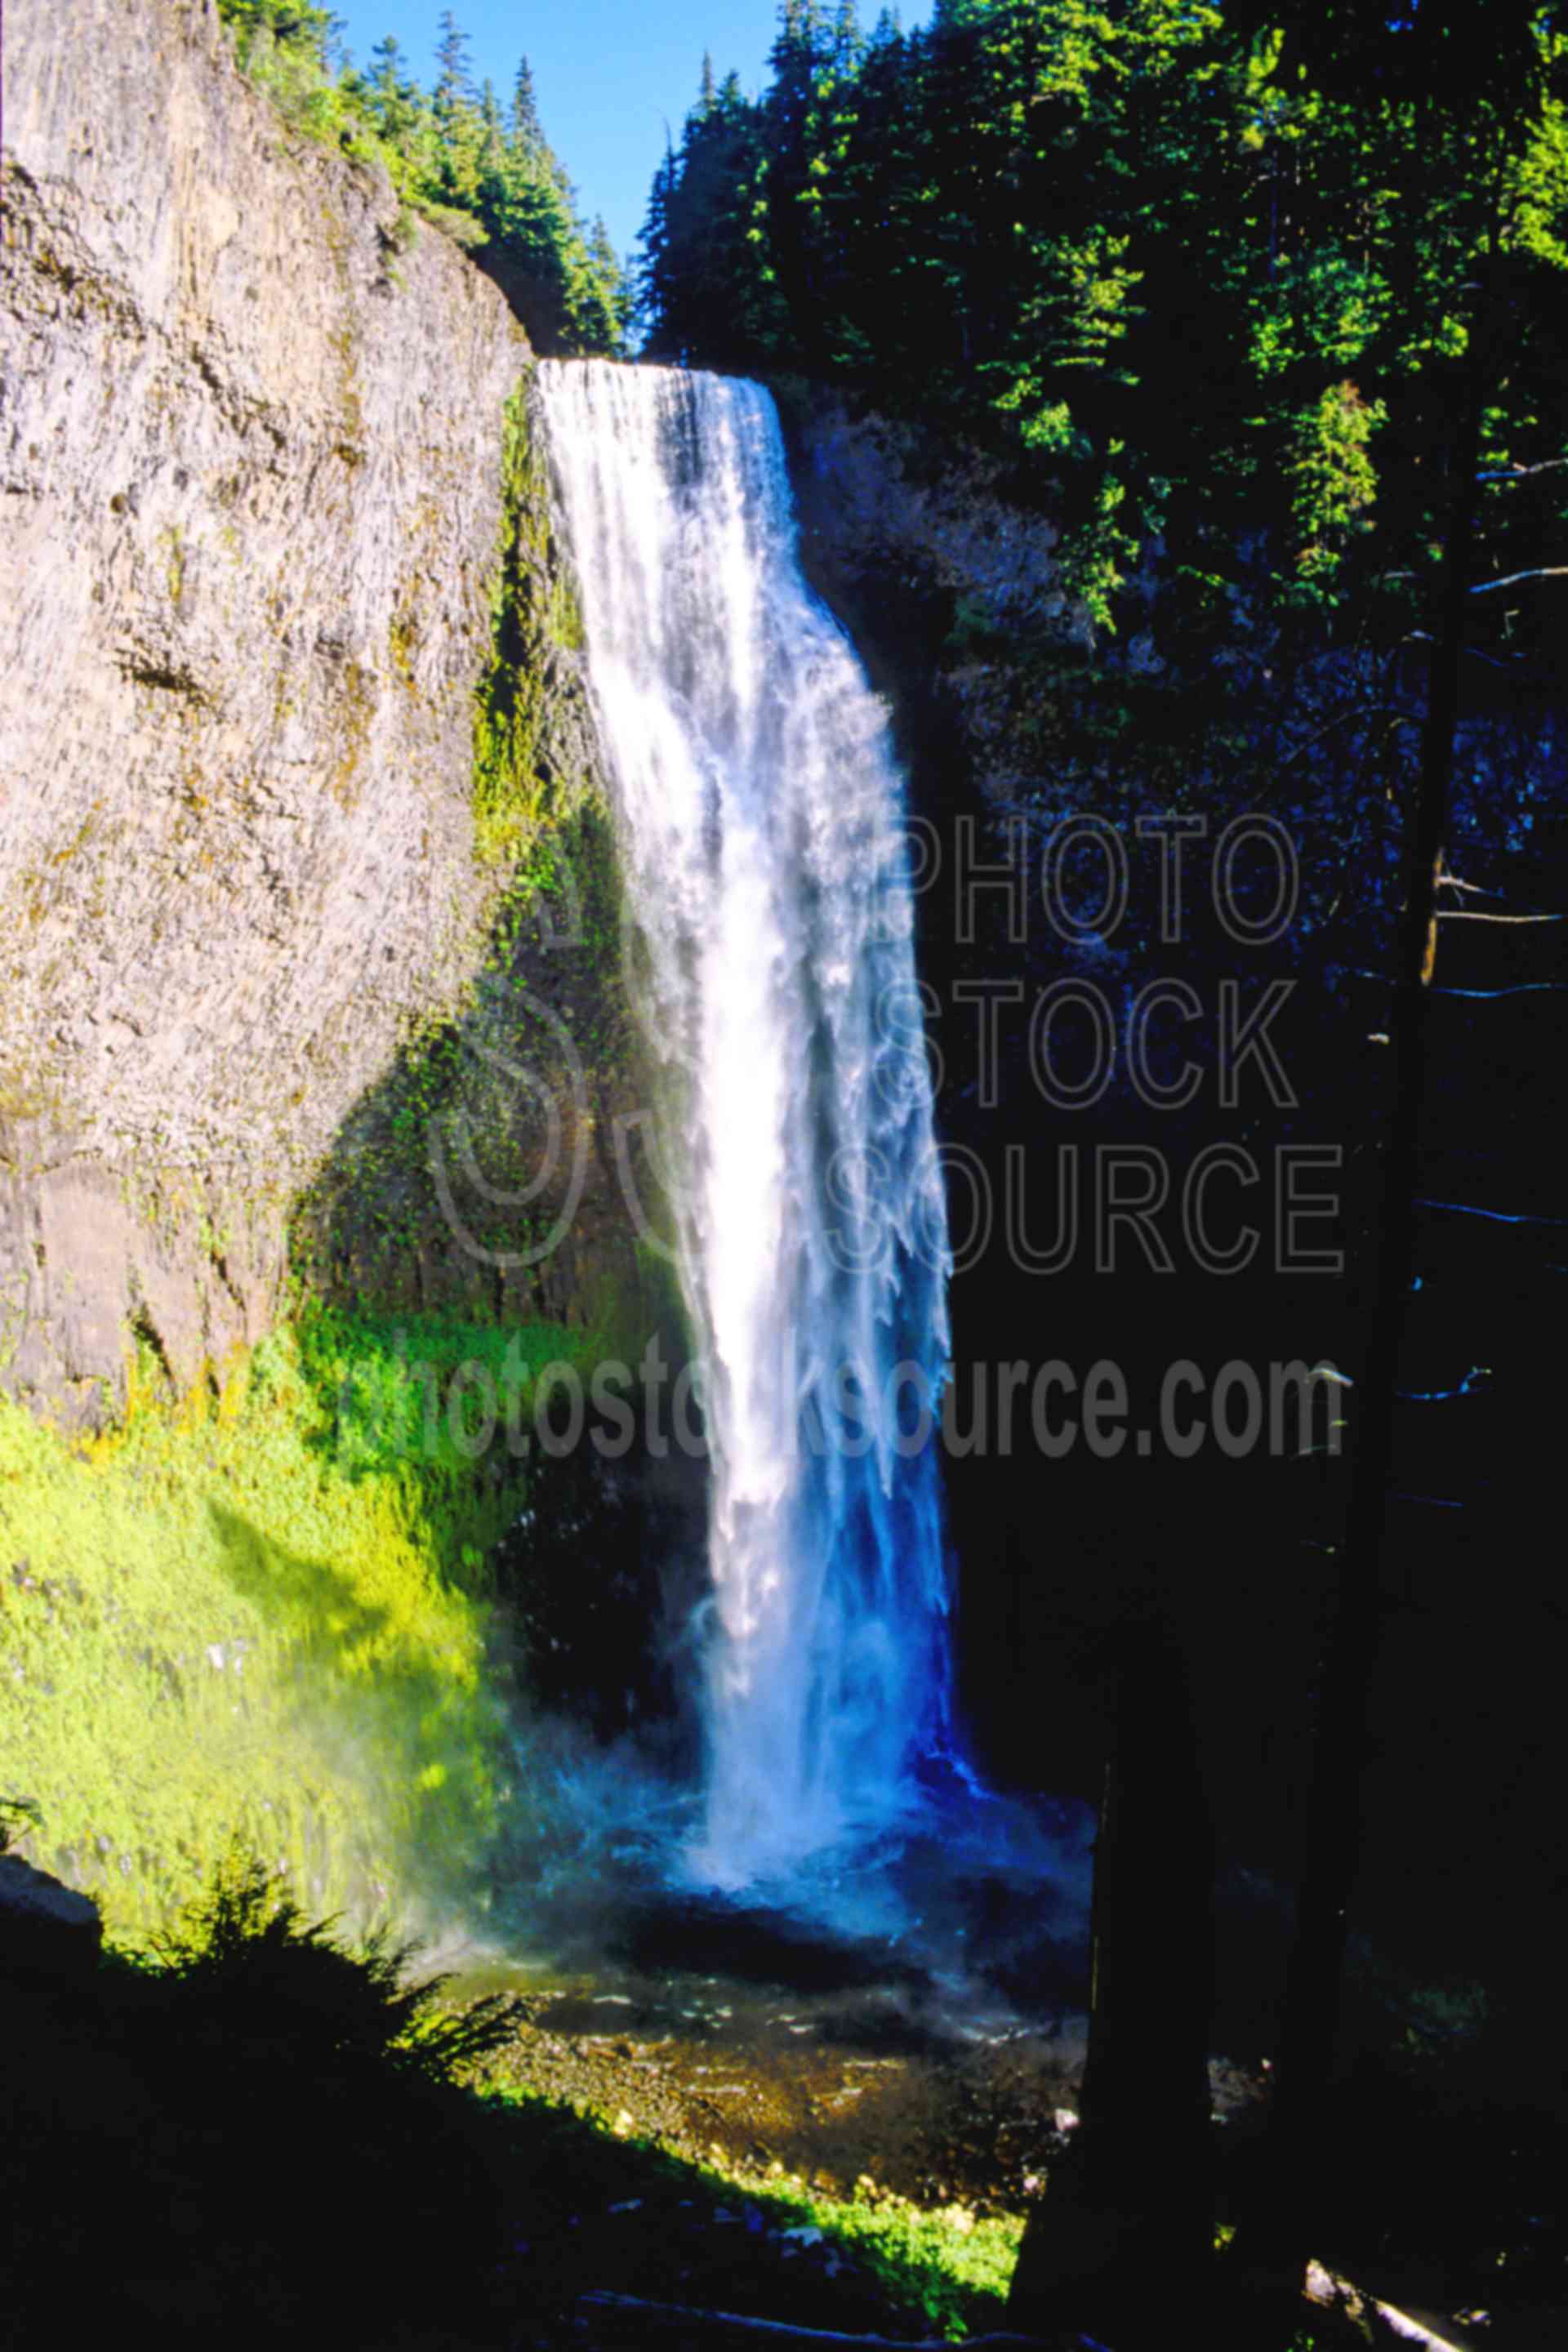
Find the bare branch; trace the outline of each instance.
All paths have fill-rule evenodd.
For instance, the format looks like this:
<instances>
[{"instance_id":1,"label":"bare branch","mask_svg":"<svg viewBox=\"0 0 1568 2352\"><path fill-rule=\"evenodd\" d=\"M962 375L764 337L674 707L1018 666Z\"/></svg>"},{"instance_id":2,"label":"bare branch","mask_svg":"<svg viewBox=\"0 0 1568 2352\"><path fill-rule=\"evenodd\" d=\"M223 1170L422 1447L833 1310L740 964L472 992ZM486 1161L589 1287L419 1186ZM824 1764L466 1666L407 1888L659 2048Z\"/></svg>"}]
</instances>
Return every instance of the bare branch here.
<instances>
[{"instance_id":1,"label":"bare branch","mask_svg":"<svg viewBox=\"0 0 1568 2352\"><path fill-rule=\"evenodd\" d=\"M1497 925L1531 925L1568 920L1568 914L1552 912L1509 915L1481 910L1456 909L1441 909L1435 919L1439 921L1467 920Z\"/></svg>"},{"instance_id":2,"label":"bare branch","mask_svg":"<svg viewBox=\"0 0 1568 2352\"><path fill-rule=\"evenodd\" d=\"M1537 982L1513 984L1489 989L1433 984L1427 989L1430 996L1488 1002L1533 993L1568 993L1568 982ZM1346 978L1357 978L1382 987L1392 986L1390 975L1365 968L1345 968Z\"/></svg>"},{"instance_id":3,"label":"bare branch","mask_svg":"<svg viewBox=\"0 0 1568 2352\"><path fill-rule=\"evenodd\" d=\"M1472 585L1468 593L1474 596L1500 591L1522 583L1542 579L1568 577L1568 565L1523 571L1502 578Z\"/></svg>"},{"instance_id":4,"label":"bare branch","mask_svg":"<svg viewBox=\"0 0 1568 2352\"><path fill-rule=\"evenodd\" d=\"M1476 478L1480 481L1520 481L1541 473L1568 466L1568 457L1541 462L1529 466L1521 466L1480 472Z\"/></svg>"},{"instance_id":5,"label":"bare branch","mask_svg":"<svg viewBox=\"0 0 1568 2352\"><path fill-rule=\"evenodd\" d=\"M1506 670L1523 667L1523 656L1500 657L1488 654L1476 647L1468 646L1462 649L1469 657ZM1430 633L1424 631L1411 631L1402 642L1434 644L1437 641Z\"/></svg>"},{"instance_id":6,"label":"bare branch","mask_svg":"<svg viewBox=\"0 0 1568 2352\"><path fill-rule=\"evenodd\" d=\"M1412 1203L1415 1208L1467 1216L1505 1225L1554 1228L1568 1228L1568 1218L1552 1217L1531 1213L1505 1213L1473 1204L1445 1202L1420 1196Z\"/></svg>"},{"instance_id":7,"label":"bare branch","mask_svg":"<svg viewBox=\"0 0 1568 2352\"><path fill-rule=\"evenodd\" d=\"M1429 992L1435 995L1479 1001L1493 1001L1531 993L1568 993L1568 982L1521 983L1491 990L1448 986L1433 988Z\"/></svg>"}]
</instances>

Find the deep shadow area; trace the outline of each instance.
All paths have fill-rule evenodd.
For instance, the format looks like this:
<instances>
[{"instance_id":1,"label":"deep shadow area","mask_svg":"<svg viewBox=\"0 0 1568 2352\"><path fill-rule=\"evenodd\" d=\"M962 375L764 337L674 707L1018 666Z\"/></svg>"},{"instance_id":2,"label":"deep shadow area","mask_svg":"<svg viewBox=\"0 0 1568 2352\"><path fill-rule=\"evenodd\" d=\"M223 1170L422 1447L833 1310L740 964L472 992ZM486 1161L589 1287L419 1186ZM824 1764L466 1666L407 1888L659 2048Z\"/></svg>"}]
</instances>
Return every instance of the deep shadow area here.
<instances>
[{"instance_id":1,"label":"deep shadow area","mask_svg":"<svg viewBox=\"0 0 1568 2352\"><path fill-rule=\"evenodd\" d=\"M1366 1347L1382 1221L1378 1150L1389 1108L1386 1027L1399 821L1429 682L1424 647L1325 645L1309 631L1232 646L1222 664L1184 644L1167 585L1140 583L1121 636L1086 651L1049 613L1049 562L990 581L939 491L953 453L939 432L855 423L865 405L787 384L781 391L810 574L888 696L930 866L915 907L959 1265L952 1288L956 1432L944 1469L958 1579L961 1698L973 1752L1000 1785L1097 1799L1111 1732L1113 1642L1129 1623L1156 1626L1184 1661L1221 1863L1291 1885L1311 1764L1315 1675L1332 1599L1358 1394L1339 1390L1347 1450L1330 1455L1325 1398L1309 1441L1174 1454L1156 1427L1162 1379L1179 1361L1202 1373L1189 1429L1226 1365L1331 1364L1353 1384ZM1558 1818L1568 1734L1555 1693L1563 1609L1542 1556L1556 1521L1558 1354L1568 1227L1553 1140L1567 1112L1568 923L1568 887L1560 692L1547 673L1468 664L1458 770L1433 1008L1417 1290L1411 1297L1355 1924L1393 1973L1529 2015L1554 2069L1564 2041L1553 1979L1568 1922ZM1152 1150L1179 1187L1201 1152L1224 1146L1253 1154L1261 1181L1214 1185L1215 1239L1260 1229L1255 1260L1231 1276L1195 1264L1176 1213L1158 1219L1174 1263L1158 1270L1126 1225L1107 1259L1094 1216L1095 1157L1108 1148ZM1241 944L1218 919L1208 859L1226 822L1258 811L1293 843L1301 894L1287 930L1264 946ZM1122 1451L1048 1455L1033 1432L1026 1379L1004 1433L998 1375L1058 1360L1082 1381L1097 1361L1120 1368L1131 1404ZM1105 1092L1078 1108L1047 1097L1028 1048L1030 1006L1064 980L1100 991L1116 1024L1117 1068ZM1047 914L1041 873L1055 827L1084 814L1122 840L1131 884L1124 918L1105 935L1068 936ZM1343 1258L1326 1272L1281 1271L1270 1182L1274 1152L1304 1146L1341 1154L1321 1185L1331 1212L1310 1234ZM1128 1008L1157 979L1192 989L1199 1017L1172 1024L1152 1066L1168 1082L1188 1055L1200 1078L1190 1104L1151 1104L1128 1082ZM1289 992L1269 1027L1279 1072L1253 1058L1225 1098L1218 990L1232 982L1250 1011L1271 984ZM1283 1935L1237 1940L1262 1979L1222 1968L1218 2009L1268 2035L1279 2006ZM1179 937L1161 936L1161 854L1136 826L1176 813L1207 828L1187 845ZM1001 479L980 478L968 502L990 500L996 545L1026 534ZM1069 1013L1054 1040L1067 1078L1091 1066L1093 1039ZM1060 881L1069 909L1098 904L1105 871L1088 856ZM1047 1252L1079 1185L1078 1246L1047 1267ZM1058 1388L1049 1400L1056 1428L1081 1400ZM1021 1172L1011 1231L1006 1213L1010 1164Z\"/></svg>"},{"instance_id":2,"label":"deep shadow area","mask_svg":"<svg viewBox=\"0 0 1568 2352\"><path fill-rule=\"evenodd\" d=\"M655 1975L679 1971L719 1976L803 1993L846 1990L893 1985L918 1989L930 1984L930 1972L919 1964L806 1924L783 1912L749 1908L736 1903L674 1895L653 1899L616 1927L612 1948L615 1958Z\"/></svg>"},{"instance_id":3,"label":"deep shadow area","mask_svg":"<svg viewBox=\"0 0 1568 2352\"><path fill-rule=\"evenodd\" d=\"M1400 836L1431 679L1421 643L1334 642L1306 628L1184 644L1176 593L1153 562L1127 597L1121 639L1074 646L1050 615L1047 541L1031 577L1005 557L1029 536L1000 482L966 477L963 514L941 488L969 459L936 432L866 421L863 400L785 388L806 566L889 698L928 868L916 912L955 1238L966 1243L951 1294L959 1432L974 1431L976 1383L990 1396L990 1431L950 1452L946 1486L958 1571L960 1687L973 1752L1000 1784L1098 1798L1115 1729L1117 1643L1129 1627L1152 1629L1182 1663L1220 1868L1212 2047L1254 2067L1276 2048L1314 1737L1318 1669L1333 1600L1384 1220L1379 1153L1389 1118L1389 989ZM1521 2260L1540 2306L1563 2303L1557 2214L1568 2047L1560 1982L1568 1913L1560 1822L1568 1730L1560 1698L1563 1604L1545 1557L1558 1514L1561 1301L1568 1238L1555 1139L1568 1112L1568 846L1560 687L1531 662L1468 660L1430 1029L1416 1286L1408 1300L1338 2091L1342 2172L1331 2202L1346 2263L1406 2245L1447 2278L1431 2309L1498 2308L1500 2276ZM1261 1227L1257 1260L1234 1276L1194 1265L1177 1217L1161 1219L1175 1264L1157 1270L1127 1226L1109 1258L1090 1205L1073 1252L1046 1266L1073 1171L1087 1203L1105 1147L1147 1151L1180 1182L1203 1150L1229 1146L1253 1154L1262 1181L1214 1194L1218 1234ZM1225 1365L1295 1361L1335 1367L1344 1453L1269 1444L1178 1457L1154 1427L1163 1377L1179 1360L1198 1369L1207 1396ZM1262 948L1240 943L1216 918L1203 842L1249 811L1282 825L1296 855L1301 895L1287 931ZM1117 1068L1105 1091L1078 1106L1049 1098L1028 1048L1030 1006L1064 981L1100 992L1116 1032ZM1132 1406L1123 1451L1050 1454L1030 1428L1027 1379L1046 1361L1119 1368ZM1122 920L1070 933L1047 917L1041 872L1056 827L1083 814L1121 839L1131 877ZM1278 1148L1337 1150L1324 1239L1342 1259L1323 1274L1282 1272L1268 1180ZM1128 1025L1138 992L1157 980L1191 989L1199 1014L1167 1030L1167 1081L1188 1052L1201 1079L1190 1104L1151 1103L1128 1082ZM1270 983L1289 991L1271 1030L1282 1087L1255 1060L1226 1099L1217 993L1228 982L1254 1006ZM1136 828L1175 814L1197 824L1179 936L1162 936L1159 856ZM1061 1070L1076 1078L1094 1061L1089 1025L1068 1014L1056 1030ZM1103 867L1083 858L1065 894L1080 909L1100 904ZM1011 1439L997 1432L998 1373L1024 1373ZM1510 2319L1518 2342L1551 2342L1560 2315ZM1024 1214L1008 1232L1004 1207L1016 1167Z\"/></svg>"},{"instance_id":4,"label":"deep shadow area","mask_svg":"<svg viewBox=\"0 0 1568 2352\"><path fill-rule=\"evenodd\" d=\"M646 1339L665 1307L637 1253L638 1202L655 1202L640 1152L634 1023L620 973L618 888L608 817L592 798L542 829L526 862L500 887L478 868L474 887L495 902L481 966L459 1007L444 1020L422 1024L345 1117L327 1161L293 1213L291 1262L310 1295L354 1312L447 1314L504 1325L544 1320ZM574 698L562 722L581 731L587 724Z\"/></svg>"},{"instance_id":5,"label":"deep shadow area","mask_svg":"<svg viewBox=\"0 0 1568 2352\"><path fill-rule=\"evenodd\" d=\"M10 2017L26 2014L29 2032L4 2038L7 2132L0 2141L0 2251L7 2288L0 2340L13 2352L59 2337L62 2294L75 2332L151 2331L168 2343L348 2342L366 2352L580 2343L576 2299L594 2289L681 2299L816 2326L914 2335L932 2320L979 2315L986 2303L906 2245L841 2244L830 2221L813 2221L801 2185L779 2182L740 2195L725 2181L540 2102L476 2095L472 2084L502 2075L512 2008L500 1997L443 2007L439 1979L410 1981L406 1954L376 1941L353 1953L303 1918L260 1868L236 1862L152 1964L112 1958L0 1978Z\"/></svg>"},{"instance_id":6,"label":"deep shadow area","mask_svg":"<svg viewBox=\"0 0 1568 2352\"><path fill-rule=\"evenodd\" d=\"M452 2301L452 2280L482 2275L498 2242L500 2197L481 2115L457 2086L457 2073L507 2025L503 2004L446 2019L400 1979L400 1956L383 1943L353 1957L303 1921L259 1867L235 1864L209 1892L200 1914L167 1937L156 1965L111 1957L93 1965L22 1972L5 1982L7 2018L28 2025L4 2037L6 2129L0 2142L0 2234L7 2291L3 2340L18 2350L59 2334L64 2296L83 2336L128 2328L174 2342L272 2343L292 2335L385 2344L424 2341ZM460 2323L444 2341L467 2341Z\"/></svg>"}]
</instances>

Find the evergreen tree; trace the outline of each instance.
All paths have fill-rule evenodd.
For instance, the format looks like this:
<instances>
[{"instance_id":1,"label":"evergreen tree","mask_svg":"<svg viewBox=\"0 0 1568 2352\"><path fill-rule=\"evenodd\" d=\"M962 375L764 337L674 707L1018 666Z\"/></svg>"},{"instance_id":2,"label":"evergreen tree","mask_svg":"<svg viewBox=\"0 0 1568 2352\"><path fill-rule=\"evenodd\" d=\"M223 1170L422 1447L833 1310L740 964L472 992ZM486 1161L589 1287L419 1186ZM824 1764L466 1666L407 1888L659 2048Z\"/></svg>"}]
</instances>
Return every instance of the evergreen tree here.
<instances>
[{"instance_id":1,"label":"evergreen tree","mask_svg":"<svg viewBox=\"0 0 1568 2352\"><path fill-rule=\"evenodd\" d=\"M859 28L857 0L839 0L835 16L831 44L832 63L840 70L854 67L867 46Z\"/></svg>"},{"instance_id":2,"label":"evergreen tree","mask_svg":"<svg viewBox=\"0 0 1568 2352\"><path fill-rule=\"evenodd\" d=\"M511 143L516 150L525 151L541 142L542 135L531 67L527 56L520 58L513 87L510 121Z\"/></svg>"},{"instance_id":3,"label":"evergreen tree","mask_svg":"<svg viewBox=\"0 0 1568 2352\"><path fill-rule=\"evenodd\" d=\"M310 0L223 0L222 16L237 29L242 63L258 34L267 36L280 47L304 53L322 67L326 66L336 21L330 10L312 5Z\"/></svg>"},{"instance_id":4,"label":"evergreen tree","mask_svg":"<svg viewBox=\"0 0 1568 2352\"><path fill-rule=\"evenodd\" d=\"M488 77L482 85L479 107L479 125L478 146L478 166L481 181L500 168L505 143L500 106L492 82Z\"/></svg>"},{"instance_id":5,"label":"evergreen tree","mask_svg":"<svg viewBox=\"0 0 1568 2352\"><path fill-rule=\"evenodd\" d=\"M450 10L442 15L437 53L437 76L431 97L436 135L435 194L442 204L466 213L477 213L481 165L482 127L472 85L467 35L459 28Z\"/></svg>"},{"instance_id":6,"label":"evergreen tree","mask_svg":"<svg viewBox=\"0 0 1568 2352\"><path fill-rule=\"evenodd\" d=\"M399 150L410 138L419 119L418 90L405 72L403 54L395 37L388 35L373 50L370 72L365 84L369 112L377 132L389 143Z\"/></svg>"},{"instance_id":7,"label":"evergreen tree","mask_svg":"<svg viewBox=\"0 0 1568 2352\"><path fill-rule=\"evenodd\" d=\"M472 89L468 37L458 25L450 9L441 15L436 56L437 73L433 94L436 114L444 130L450 130L472 101Z\"/></svg>"},{"instance_id":8,"label":"evergreen tree","mask_svg":"<svg viewBox=\"0 0 1568 2352\"><path fill-rule=\"evenodd\" d=\"M679 152L670 147L655 182L642 234L637 293L654 355L743 367L765 364L778 348L786 326L769 263L758 264L759 218L765 200L761 179L762 152L757 119L731 70L715 89L706 64L698 100L685 124Z\"/></svg>"}]
</instances>

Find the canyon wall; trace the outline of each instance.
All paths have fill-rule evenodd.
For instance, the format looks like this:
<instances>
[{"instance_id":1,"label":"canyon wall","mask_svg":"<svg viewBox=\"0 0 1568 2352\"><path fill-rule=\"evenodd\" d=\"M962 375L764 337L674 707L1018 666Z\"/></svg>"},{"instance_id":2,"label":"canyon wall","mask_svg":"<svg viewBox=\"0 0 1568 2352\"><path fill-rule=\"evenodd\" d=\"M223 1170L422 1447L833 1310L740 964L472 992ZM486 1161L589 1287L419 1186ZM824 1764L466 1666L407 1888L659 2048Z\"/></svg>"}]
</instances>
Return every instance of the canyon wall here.
<instances>
[{"instance_id":1,"label":"canyon wall","mask_svg":"<svg viewBox=\"0 0 1568 2352\"><path fill-rule=\"evenodd\" d=\"M599 1139L605 1050L582 1067L572 1036L614 1027L613 875L571 606L528 427L528 341L500 294L444 236L403 210L384 174L296 136L237 71L210 0L149 0L128 26L111 0L13 0L5 16L5 239L0 284L0 1383L70 1423L112 1413L138 1360L175 1389L194 1384L275 1315L301 1214L323 1283L494 1308L511 1280L530 1307L571 1318L633 1267L629 1232ZM563 1247L512 1274L432 1181L431 1124L460 1129L468 1177L492 1212L533 1182L547 1097L563 1106L578 1213ZM510 757L476 782L475 697L519 649L533 664ZM544 1171L530 1208L547 1226L568 1178ZM562 863L586 842L583 888Z\"/></svg>"}]
</instances>

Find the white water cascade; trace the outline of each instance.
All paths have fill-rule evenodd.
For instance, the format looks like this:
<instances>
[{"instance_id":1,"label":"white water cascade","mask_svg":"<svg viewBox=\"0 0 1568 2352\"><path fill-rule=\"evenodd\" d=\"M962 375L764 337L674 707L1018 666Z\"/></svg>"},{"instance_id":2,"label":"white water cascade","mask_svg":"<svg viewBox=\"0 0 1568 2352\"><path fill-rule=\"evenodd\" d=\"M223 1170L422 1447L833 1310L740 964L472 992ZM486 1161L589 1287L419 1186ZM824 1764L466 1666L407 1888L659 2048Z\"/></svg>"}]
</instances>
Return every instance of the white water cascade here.
<instances>
[{"instance_id":1,"label":"white water cascade","mask_svg":"<svg viewBox=\"0 0 1568 2352\"><path fill-rule=\"evenodd\" d=\"M917 1760L945 1749L948 1720L948 1599L937 1447L929 1431L946 1372L948 1244L912 951L912 908L901 790L884 715L845 635L804 583L778 421L769 394L746 381L597 362L546 363L538 371L563 517L580 584L591 681L611 769L633 909L644 946L641 1012L665 1076L660 1121L674 1200L680 1276L703 1370L711 1478L709 1600L701 1627L707 1818L689 1865L710 1883L732 1887L785 1874L805 1856L900 1818Z\"/></svg>"}]
</instances>

